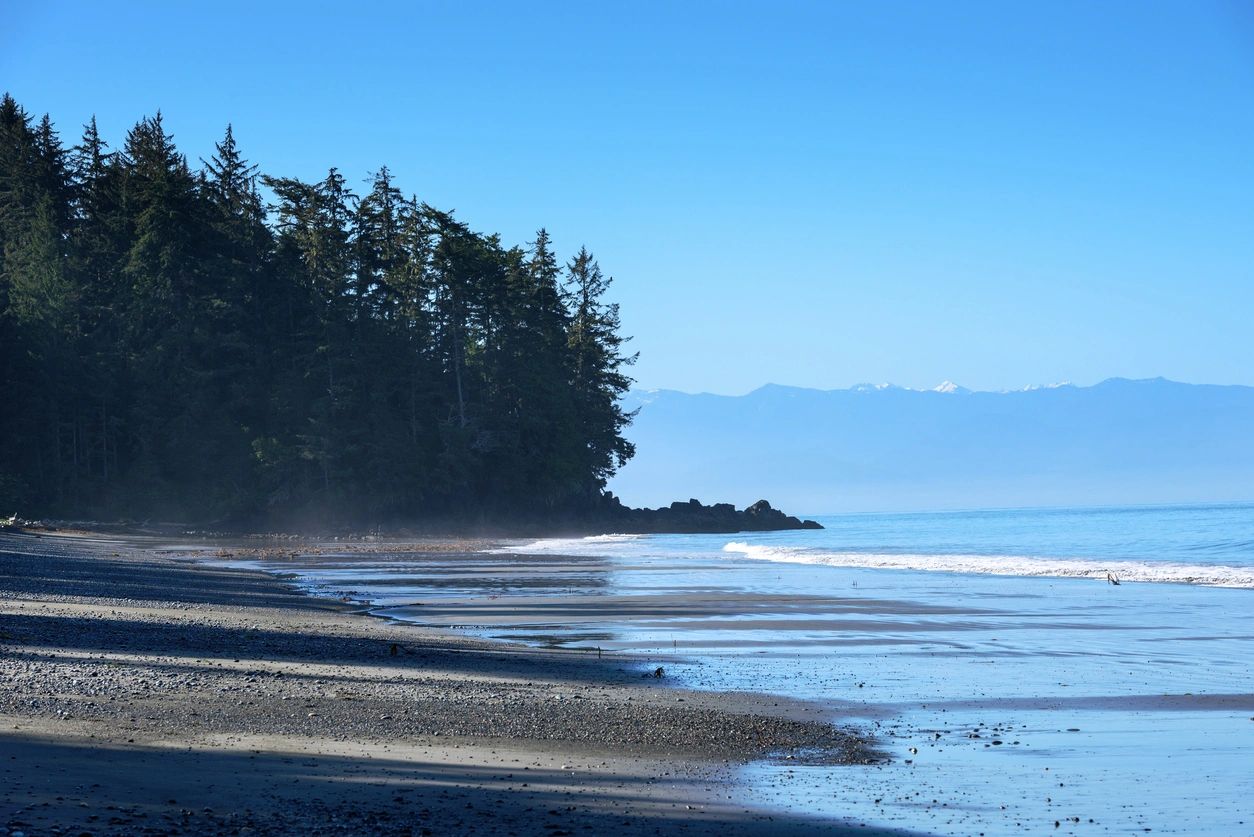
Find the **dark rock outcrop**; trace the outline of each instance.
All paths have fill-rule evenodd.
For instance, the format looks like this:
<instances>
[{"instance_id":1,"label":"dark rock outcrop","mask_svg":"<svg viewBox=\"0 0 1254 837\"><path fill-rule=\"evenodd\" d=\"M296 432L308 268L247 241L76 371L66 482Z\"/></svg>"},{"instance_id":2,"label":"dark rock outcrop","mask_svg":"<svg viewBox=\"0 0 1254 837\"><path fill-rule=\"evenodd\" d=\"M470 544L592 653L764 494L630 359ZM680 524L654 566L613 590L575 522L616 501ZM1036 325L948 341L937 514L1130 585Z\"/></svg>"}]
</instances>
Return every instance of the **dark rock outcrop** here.
<instances>
[{"instance_id":1,"label":"dark rock outcrop","mask_svg":"<svg viewBox=\"0 0 1254 837\"><path fill-rule=\"evenodd\" d=\"M634 534L659 533L726 533L807 529L823 529L821 525L811 520L802 520L774 508L765 500L759 500L743 510L737 510L731 503L718 503L708 506L693 498L686 502L676 501L667 506L654 509L633 509L622 505L615 499L605 522L613 531Z\"/></svg>"}]
</instances>

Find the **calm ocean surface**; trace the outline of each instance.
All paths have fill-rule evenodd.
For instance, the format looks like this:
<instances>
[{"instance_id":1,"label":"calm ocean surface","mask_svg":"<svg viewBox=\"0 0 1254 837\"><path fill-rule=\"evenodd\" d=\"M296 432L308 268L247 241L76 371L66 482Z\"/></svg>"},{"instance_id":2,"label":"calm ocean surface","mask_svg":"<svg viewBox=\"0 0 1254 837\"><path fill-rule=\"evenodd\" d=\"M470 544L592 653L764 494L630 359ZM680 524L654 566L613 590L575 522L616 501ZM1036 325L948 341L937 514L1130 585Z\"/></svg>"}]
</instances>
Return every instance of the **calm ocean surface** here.
<instances>
[{"instance_id":1,"label":"calm ocean surface","mask_svg":"<svg viewBox=\"0 0 1254 837\"><path fill-rule=\"evenodd\" d=\"M1109 833L1254 834L1254 504L821 516L825 531L709 536L609 536L507 543L490 555L417 557L400 553L318 555L261 565L294 576L315 593L350 596L371 603L380 615L512 641L642 655L685 686L770 692L813 701L830 718L875 732L892 763L852 768L767 761L744 768L747 797L764 804L943 834Z\"/></svg>"}]
</instances>

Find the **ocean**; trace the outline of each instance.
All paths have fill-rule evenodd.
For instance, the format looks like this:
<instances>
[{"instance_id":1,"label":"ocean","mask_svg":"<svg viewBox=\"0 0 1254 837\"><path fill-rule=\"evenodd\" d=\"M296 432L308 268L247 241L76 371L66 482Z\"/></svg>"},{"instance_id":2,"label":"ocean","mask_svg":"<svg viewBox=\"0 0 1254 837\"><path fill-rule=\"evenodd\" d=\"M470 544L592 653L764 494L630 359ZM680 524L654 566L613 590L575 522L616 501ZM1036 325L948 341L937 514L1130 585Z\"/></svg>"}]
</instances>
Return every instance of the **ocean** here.
<instances>
[{"instance_id":1,"label":"ocean","mask_svg":"<svg viewBox=\"0 0 1254 837\"><path fill-rule=\"evenodd\" d=\"M1105 833L1254 834L1254 504L1196 506L962 511L908 514L819 515L825 530L727 535L623 535L507 542L474 557L326 553L261 565L288 574L312 592L360 599L379 615L506 641L627 655L643 666L663 666L671 682L694 688L764 692L810 701L826 718L876 734L887 760L876 765L838 766L769 759L742 768L746 801L938 834Z\"/></svg>"}]
</instances>

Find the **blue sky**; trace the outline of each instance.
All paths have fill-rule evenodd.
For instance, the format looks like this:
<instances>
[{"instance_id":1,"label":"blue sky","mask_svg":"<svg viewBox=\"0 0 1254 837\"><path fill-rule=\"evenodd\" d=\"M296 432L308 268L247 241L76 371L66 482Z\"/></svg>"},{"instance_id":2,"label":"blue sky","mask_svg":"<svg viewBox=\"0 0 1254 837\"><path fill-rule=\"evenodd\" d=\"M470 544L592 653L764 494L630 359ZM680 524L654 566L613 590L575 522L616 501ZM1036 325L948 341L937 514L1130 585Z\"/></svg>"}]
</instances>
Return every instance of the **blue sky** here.
<instances>
[{"instance_id":1,"label":"blue sky","mask_svg":"<svg viewBox=\"0 0 1254 837\"><path fill-rule=\"evenodd\" d=\"M114 144L135 120L160 108L188 158L207 157L228 120L247 155L269 173L315 179L336 165L357 185L382 163L393 168L403 188L510 242L526 242L545 225L565 255L586 243L616 280L615 295L640 356L639 385L737 394L769 382L830 388L866 381L928 387L948 378L984 390L1068 380L1085 385L1115 375L1254 385L1254 9L1247 2L1024 3L432 3L46 3L9 7L0 37L0 84L32 112L49 112L68 140L93 113Z\"/></svg>"}]
</instances>

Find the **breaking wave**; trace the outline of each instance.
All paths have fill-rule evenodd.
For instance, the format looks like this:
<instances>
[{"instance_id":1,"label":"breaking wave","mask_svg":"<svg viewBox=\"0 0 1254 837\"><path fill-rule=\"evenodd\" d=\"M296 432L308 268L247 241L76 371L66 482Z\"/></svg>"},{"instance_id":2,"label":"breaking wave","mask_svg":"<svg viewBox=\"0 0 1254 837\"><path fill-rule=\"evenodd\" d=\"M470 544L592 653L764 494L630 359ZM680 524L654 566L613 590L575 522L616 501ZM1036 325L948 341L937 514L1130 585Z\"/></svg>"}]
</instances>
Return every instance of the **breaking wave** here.
<instances>
[{"instance_id":1,"label":"breaking wave","mask_svg":"<svg viewBox=\"0 0 1254 837\"><path fill-rule=\"evenodd\" d=\"M566 553L584 555L593 555L614 551L614 547L640 540L646 536L635 534L605 534L578 538L545 538L528 543L503 546L489 551L500 554L529 554Z\"/></svg>"},{"instance_id":2,"label":"breaking wave","mask_svg":"<svg viewBox=\"0 0 1254 837\"><path fill-rule=\"evenodd\" d=\"M1235 588L1254 588L1254 568L1229 566L1146 562L1123 560L1097 561L1093 560L1045 558L1004 555L938 554L913 554L838 552L798 547L775 547L730 541L722 550L756 560L855 568L891 569L1010 576L1107 579L1108 573L1122 582L1172 583Z\"/></svg>"}]
</instances>

